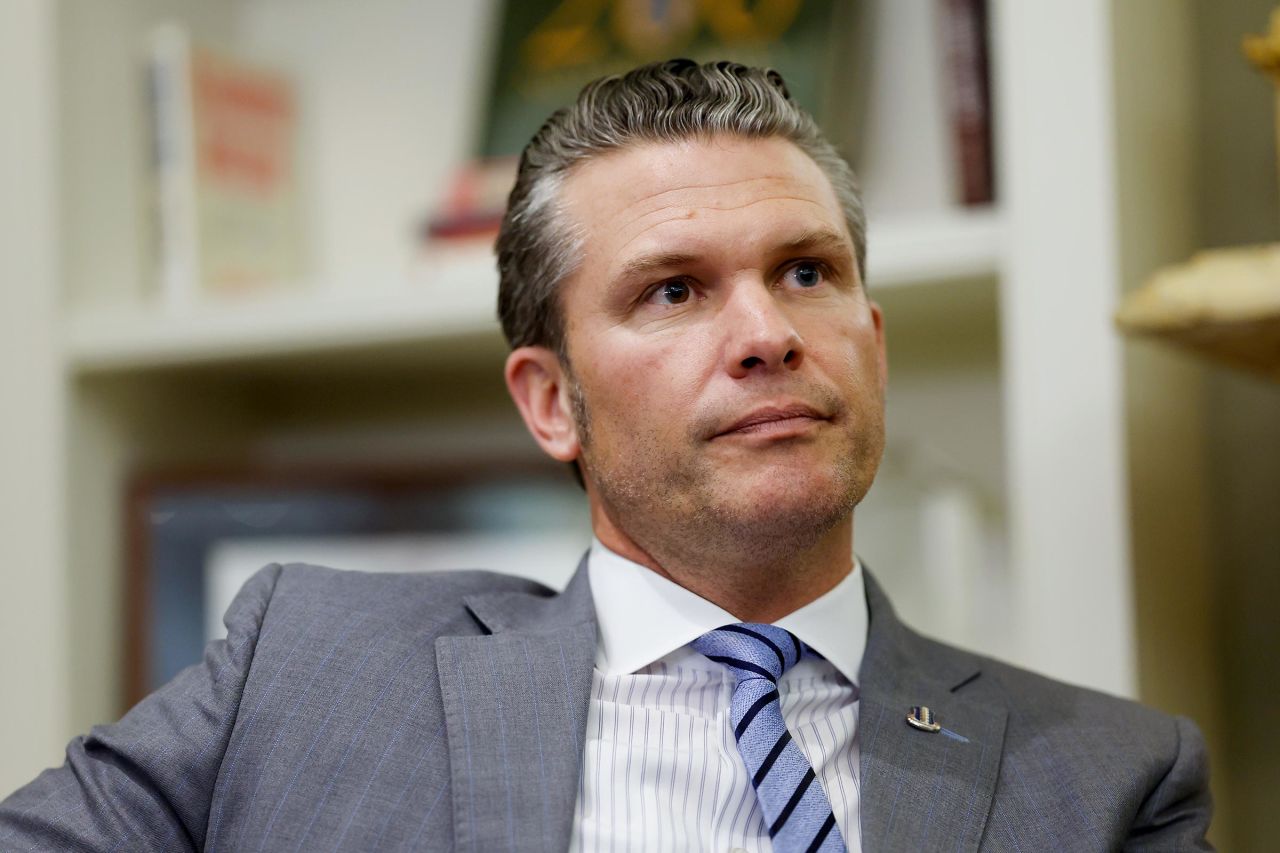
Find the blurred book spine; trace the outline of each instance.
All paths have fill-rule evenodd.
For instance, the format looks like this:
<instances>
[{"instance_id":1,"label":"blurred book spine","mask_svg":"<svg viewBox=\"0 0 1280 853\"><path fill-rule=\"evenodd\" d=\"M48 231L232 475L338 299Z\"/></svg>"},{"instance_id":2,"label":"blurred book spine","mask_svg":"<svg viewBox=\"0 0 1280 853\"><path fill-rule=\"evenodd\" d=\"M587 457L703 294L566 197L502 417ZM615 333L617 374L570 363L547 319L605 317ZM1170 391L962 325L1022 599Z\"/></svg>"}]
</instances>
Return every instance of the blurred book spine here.
<instances>
[{"instance_id":1,"label":"blurred book spine","mask_svg":"<svg viewBox=\"0 0 1280 853\"><path fill-rule=\"evenodd\" d=\"M959 201L966 206L991 204L995 195L993 165L991 104L988 47L987 0L942 0L941 19L944 42L946 93L958 182L957 191Z\"/></svg>"},{"instance_id":2,"label":"blurred book spine","mask_svg":"<svg viewBox=\"0 0 1280 853\"><path fill-rule=\"evenodd\" d=\"M299 281L303 272L302 222L297 176L298 114L294 86L283 75L193 43L188 33L179 25L165 24L152 31L148 47L148 76L154 193L156 270L160 294L166 302L180 306L208 294L225 294L262 289Z\"/></svg>"},{"instance_id":3,"label":"blurred book spine","mask_svg":"<svg viewBox=\"0 0 1280 853\"><path fill-rule=\"evenodd\" d=\"M422 236L426 242L465 239L478 237L491 239L496 235L504 216L509 195L514 185L518 168L518 157L499 157L480 159L463 164L454 174L445 196L424 224Z\"/></svg>"}]
</instances>

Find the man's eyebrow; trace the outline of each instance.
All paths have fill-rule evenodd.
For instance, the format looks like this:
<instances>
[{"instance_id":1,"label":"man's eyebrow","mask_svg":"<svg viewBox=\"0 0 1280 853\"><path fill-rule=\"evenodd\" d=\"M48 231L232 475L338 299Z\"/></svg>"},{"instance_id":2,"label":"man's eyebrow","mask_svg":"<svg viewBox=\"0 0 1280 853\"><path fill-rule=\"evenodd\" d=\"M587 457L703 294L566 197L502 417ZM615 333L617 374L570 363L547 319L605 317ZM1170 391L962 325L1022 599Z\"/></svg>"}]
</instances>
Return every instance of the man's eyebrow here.
<instances>
[{"instance_id":1,"label":"man's eyebrow","mask_svg":"<svg viewBox=\"0 0 1280 853\"><path fill-rule=\"evenodd\" d=\"M699 259L697 255L680 252L661 252L639 256L624 263L618 273L617 279L627 279L646 276L660 270L691 265Z\"/></svg>"},{"instance_id":2,"label":"man's eyebrow","mask_svg":"<svg viewBox=\"0 0 1280 853\"><path fill-rule=\"evenodd\" d=\"M833 231L826 229L818 229L805 232L795 238L780 244L777 248L778 254L801 254L809 252L839 254L850 258L852 254L852 247L848 239Z\"/></svg>"}]
</instances>

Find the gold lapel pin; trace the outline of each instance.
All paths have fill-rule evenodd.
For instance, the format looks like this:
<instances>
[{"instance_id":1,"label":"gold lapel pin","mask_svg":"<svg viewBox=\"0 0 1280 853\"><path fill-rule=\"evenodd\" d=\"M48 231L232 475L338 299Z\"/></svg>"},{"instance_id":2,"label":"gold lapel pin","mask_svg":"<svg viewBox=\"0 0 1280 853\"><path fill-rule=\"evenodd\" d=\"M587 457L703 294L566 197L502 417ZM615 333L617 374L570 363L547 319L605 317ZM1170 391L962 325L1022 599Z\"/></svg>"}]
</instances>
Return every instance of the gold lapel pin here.
<instances>
[{"instance_id":1,"label":"gold lapel pin","mask_svg":"<svg viewBox=\"0 0 1280 853\"><path fill-rule=\"evenodd\" d=\"M915 728L925 732L936 733L941 730L941 726L936 722L932 712L927 706L913 706L906 718L906 722Z\"/></svg>"}]
</instances>

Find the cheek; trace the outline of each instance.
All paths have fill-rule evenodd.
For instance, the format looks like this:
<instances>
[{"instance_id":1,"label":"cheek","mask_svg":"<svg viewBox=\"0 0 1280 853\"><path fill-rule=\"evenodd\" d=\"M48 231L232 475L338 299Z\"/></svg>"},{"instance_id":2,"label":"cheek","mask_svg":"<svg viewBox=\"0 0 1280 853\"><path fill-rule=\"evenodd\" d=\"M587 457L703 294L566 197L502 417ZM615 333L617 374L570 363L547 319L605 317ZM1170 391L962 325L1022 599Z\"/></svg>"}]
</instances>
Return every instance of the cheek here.
<instances>
[{"instance_id":1,"label":"cheek","mask_svg":"<svg viewBox=\"0 0 1280 853\"><path fill-rule=\"evenodd\" d=\"M856 372L861 367L875 364L875 352L874 339L868 336L868 331L855 322L850 321L837 326L826 325L814 329L812 333L806 335L802 332L810 353L817 359L826 361Z\"/></svg>"},{"instance_id":2,"label":"cheek","mask_svg":"<svg viewBox=\"0 0 1280 853\"><path fill-rule=\"evenodd\" d=\"M882 396L882 386L879 368L879 353L873 336L868 336L863 329L850 325L849 327L827 336L817 343L810 342L809 354L818 370L853 400L860 399L870 402Z\"/></svg>"},{"instance_id":3,"label":"cheek","mask_svg":"<svg viewBox=\"0 0 1280 853\"><path fill-rule=\"evenodd\" d=\"M622 435L642 432L647 434L678 433L682 425L697 408L701 374L687 347L671 345L661 347L616 345L602 350L592 361L593 369L582 378L587 406L595 423L607 418Z\"/></svg>"}]
</instances>

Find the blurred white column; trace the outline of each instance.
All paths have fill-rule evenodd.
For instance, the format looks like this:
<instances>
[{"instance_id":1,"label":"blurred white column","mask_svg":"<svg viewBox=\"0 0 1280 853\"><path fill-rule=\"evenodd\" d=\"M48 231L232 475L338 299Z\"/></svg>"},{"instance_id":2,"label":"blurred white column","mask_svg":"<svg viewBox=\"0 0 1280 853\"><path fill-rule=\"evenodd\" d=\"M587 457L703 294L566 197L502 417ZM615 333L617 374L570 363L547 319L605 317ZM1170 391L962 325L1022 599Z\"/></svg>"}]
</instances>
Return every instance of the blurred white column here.
<instances>
[{"instance_id":1,"label":"blurred white column","mask_svg":"<svg viewBox=\"0 0 1280 853\"><path fill-rule=\"evenodd\" d=\"M1106 0L995 0L993 51L1001 170L997 182L1008 230L1000 299L1008 471L1009 557L1020 629L1017 660L1059 678L1130 696L1136 688L1124 433L1121 342L1110 320L1119 291L1111 3Z\"/></svg>"},{"instance_id":2,"label":"blurred white column","mask_svg":"<svg viewBox=\"0 0 1280 853\"><path fill-rule=\"evenodd\" d=\"M4 413L0 420L0 697L0 797L36 775L43 767L59 763L67 732L67 636L64 546L59 533L64 505L63 449L66 400L58 334L57 219L57 115L55 4L42 0L7 0L0 4L0 189L0 390Z\"/></svg>"},{"instance_id":3,"label":"blurred white column","mask_svg":"<svg viewBox=\"0 0 1280 853\"><path fill-rule=\"evenodd\" d=\"M981 634L981 626L975 623L979 613L976 598L979 593L979 574L989 562L985 536L985 522L978 495L973 488L957 478L940 478L922 494L920 509L921 550L934 612L929 630L941 636L959 638L971 649Z\"/></svg>"}]
</instances>

